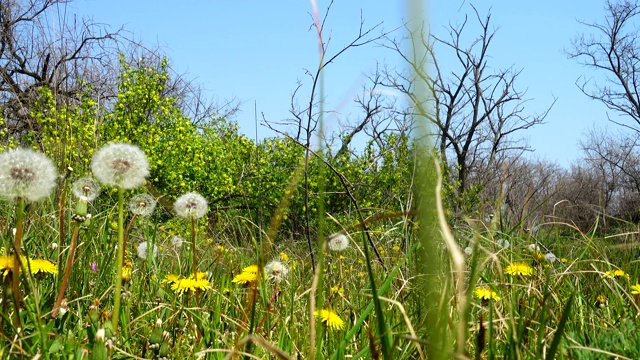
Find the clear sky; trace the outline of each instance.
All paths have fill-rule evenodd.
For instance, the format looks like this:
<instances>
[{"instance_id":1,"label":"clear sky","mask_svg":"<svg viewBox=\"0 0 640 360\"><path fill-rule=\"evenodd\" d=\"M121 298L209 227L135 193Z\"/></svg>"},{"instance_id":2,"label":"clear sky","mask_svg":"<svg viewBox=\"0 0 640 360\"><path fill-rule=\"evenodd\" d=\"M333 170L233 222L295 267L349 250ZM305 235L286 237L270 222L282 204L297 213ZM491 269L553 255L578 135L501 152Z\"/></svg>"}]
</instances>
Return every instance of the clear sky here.
<instances>
[{"instance_id":1,"label":"clear sky","mask_svg":"<svg viewBox=\"0 0 640 360\"><path fill-rule=\"evenodd\" d=\"M299 79L307 90L311 86L304 69L313 69L318 63L317 39L311 28L311 2L303 0L254 1L150 0L77 0L70 5L71 10L116 29L122 26L137 39L151 46L159 45L170 59L173 68L178 74L186 73L204 88L212 98L225 99L237 97L245 102L235 119L244 133L253 138L255 134L254 106L269 119L276 121L288 118L292 93ZM566 166L580 155L578 140L595 124L605 126L607 109L602 105L585 97L574 83L580 75L591 76L590 71L567 57L563 50L569 47L574 36L586 28L576 21L601 21L604 16L604 1L587 1L581 2L541 0L533 1L483 0L474 2L482 16L491 8L493 26L499 28L491 49L492 66L498 68L513 67L523 70L517 84L519 88L527 91L526 113L534 114L542 111L557 97L556 104L543 124L525 134L535 151L531 156L547 159ZM378 62L396 64L399 60L392 52L379 46L371 45L350 50L328 68L325 74L325 89L328 107L339 112L341 117L354 116L348 106L366 81L364 74L371 73ZM405 1L381 0L336 0L326 26L332 38L328 53L333 54L357 34L361 10L368 26L383 22L381 30L390 30L399 26L407 16ZM433 34L444 35L444 25L460 22L466 13L472 15L472 9L467 0L432 1L428 10ZM272 135L263 127L258 127L258 137ZM318 0L321 13L329 1Z\"/></svg>"}]
</instances>

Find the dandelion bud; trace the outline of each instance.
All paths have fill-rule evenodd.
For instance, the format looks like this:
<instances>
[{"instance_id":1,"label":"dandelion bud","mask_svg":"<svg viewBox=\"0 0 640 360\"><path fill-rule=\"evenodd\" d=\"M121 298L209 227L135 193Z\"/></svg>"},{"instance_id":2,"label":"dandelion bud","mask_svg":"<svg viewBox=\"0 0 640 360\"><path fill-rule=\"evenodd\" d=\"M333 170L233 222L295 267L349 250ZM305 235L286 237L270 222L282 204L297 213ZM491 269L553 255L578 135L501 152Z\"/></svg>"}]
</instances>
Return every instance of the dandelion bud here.
<instances>
[{"instance_id":1,"label":"dandelion bud","mask_svg":"<svg viewBox=\"0 0 640 360\"><path fill-rule=\"evenodd\" d=\"M88 212L88 206L87 197L84 197L84 196L79 198L76 204L75 210L75 214L79 216L86 216Z\"/></svg>"},{"instance_id":2,"label":"dandelion bud","mask_svg":"<svg viewBox=\"0 0 640 360\"><path fill-rule=\"evenodd\" d=\"M96 332L95 337L95 341L100 341L104 342L105 338L105 329L103 328L101 328Z\"/></svg>"}]
</instances>

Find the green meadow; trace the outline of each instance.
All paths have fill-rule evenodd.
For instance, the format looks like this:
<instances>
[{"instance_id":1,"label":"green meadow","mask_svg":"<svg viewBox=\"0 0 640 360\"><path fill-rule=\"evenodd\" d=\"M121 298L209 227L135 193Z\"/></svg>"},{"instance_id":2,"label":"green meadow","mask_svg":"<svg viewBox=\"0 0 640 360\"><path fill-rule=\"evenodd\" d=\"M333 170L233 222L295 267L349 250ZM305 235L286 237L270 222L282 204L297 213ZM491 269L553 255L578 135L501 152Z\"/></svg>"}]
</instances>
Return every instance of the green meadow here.
<instances>
[{"instance_id":1,"label":"green meadow","mask_svg":"<svg viewBox=\"0 0 640 360\"><path fill-rule=\"evenodd\" d=\"M0 70L3 75L0 126L0 359L622 359L640 359L640 254L638 250L640 155L635 151L634 132L618 138L592 133L585 143L585 156L568 169L522 156L527 149L515 135L543 122L548 113L526 116L524 96L512 87L519 73L490 70L487 52L494 34L490 17L470 6L469 13L481 30L477 38L466 45L465 28L451 25L450 40L426 33L427 20L405 24L400 41L392 33L363 28L350 45L333 50L321 46L318 68L309 72L314 86L290 122L263 122L278 135L254 140L241 133L229 110L204 106L199 94L172 71L169 59L142 47L110 49L109 45L126 43L114 35L99 36L88 31L64 35L80 42L66 44L71 51L51 68L33 35L47 27L39 9L65 5L41 0L1 2ZM323 75L342 54L368 44L379 44L403 56L405 69L380 69L357 104L364 120L357 126L343 126L326 134ZM639 4L610 3L608 18L625 22L640 12ZM328 36L323 19L331 16L329 7L312 13L313 28L322 45ZM460 74L438 63L439 53L453 50L463 67ZM576 57L592 52L593 61L604 55L577 41ZM404 100L385 98L379 88L394 89ZM412 13L424 13L421 2L407 2ZM631 70L613 66L621 75ZM608 101L606 91L596 100ZM17 84L30 84L24 92Z\"/></svg>"}]
</instances>

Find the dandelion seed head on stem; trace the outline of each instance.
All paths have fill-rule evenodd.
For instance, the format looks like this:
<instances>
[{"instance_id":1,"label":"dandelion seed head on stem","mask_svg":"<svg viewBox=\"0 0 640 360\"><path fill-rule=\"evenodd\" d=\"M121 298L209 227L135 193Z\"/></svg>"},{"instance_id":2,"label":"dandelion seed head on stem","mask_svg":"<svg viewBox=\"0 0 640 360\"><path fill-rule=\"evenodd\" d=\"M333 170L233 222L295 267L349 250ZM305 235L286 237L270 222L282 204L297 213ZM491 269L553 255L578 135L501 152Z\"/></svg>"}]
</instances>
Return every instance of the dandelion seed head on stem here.
<instances>
[{"instance_id":1,"label":"dandelion seed head on stem","mask_svg":"<svg viewBox=\"0 0 640 360\"><path fill-rule=\"evenodd\" d=\"M155 199L151 196L147 194L137 194L130 199L129 204L129 208L132 213L138 216L146 217L152 214L155 208L157 203Z\"/></svg>"},{"instance_id":2,"label":"dandelion seed head on stem","mask_svg":"<svg viewBox=\"0 0 640 360\"><path fill-rule=\"evenodd\" d=\"M208 206L207 201L203 196L197 193L193 192L189 192L182 195L175 201L174 205L174 209L177 215L183 218L188 219L198 219L202 217L206 214L208 210Z\"/></svg>"},{"instance_id":3,"label":"dandelion seed head on stem","mask_svg":"<svg viewBox=\"0 0 640 360\"><path fill-rule=\"evenodd\" d=\"M349 245L349 241L348 237L344 234L340 233L336 233L331 235L328 240L328 246L330 250L335 251L342 251L346 249Z\"/></svg>"},{"instance_id":4,"label":"dandelion seed head on stem","mask_svg":"<svg viewBox=\"0 0 640 360\"><path fill-rule=\"evenodd\" d=\"M71 188L74 196L87 202L93 201L99 195L100 189L99 185L93 178L89 177L82 177L74 181Z\"/></svg>"},{"instance_id":5,"label":"dandelion seed head on stem","mask_svg":"<svg viewBox=\"0 0 640 360\"><path fill-rule=\"evenodd\" d=\"M265 265L264 269L265 277L269 280L273 281L278 282L282 281L287 275L289 270L282 262L275 260Z\"/></svg>"},{"instance_id":6,"label":"dandelion seed head on stem","mask_svg":"<svg viewBox=\"0 0 640 360\"><path fill-rule=\"evenodd\" d=\"M10 149L0 153L0 196L12 201L18 198L22 198L28 201L32 202L40 200L50 195L56 185L57 173L56 169L53 163L45 154L37 152L33 150L24 148L17 148L15 149Z\"/></svg>"},{"instance_id":7,"label":"dandelion seed head on stem","mask_svg":"<svg viewBox=\"0 0 640 360\"><path fill-rule=\"evenodd\" d=\"M141 259L147 259L148 253L149 244L147 241L143 241L138 245L137 250L137 256ZM155 245L153 245L152 257L156 259L158 252L158 247Z\"/></svg>"},{"instance_id":8,"label":"dandelion seed head on stem","mask_svg":"<svg viewBox=\"0 0 640 360\"><path fill-rule=\"evenodd\" d=\"M94 175L102 184L122 189L133 189L142 185L149 173L149 163L143 151L135 145L123 143L111 143L104 146L95 152L92 159L91 166Z\"/></svg>"}]
</instances>

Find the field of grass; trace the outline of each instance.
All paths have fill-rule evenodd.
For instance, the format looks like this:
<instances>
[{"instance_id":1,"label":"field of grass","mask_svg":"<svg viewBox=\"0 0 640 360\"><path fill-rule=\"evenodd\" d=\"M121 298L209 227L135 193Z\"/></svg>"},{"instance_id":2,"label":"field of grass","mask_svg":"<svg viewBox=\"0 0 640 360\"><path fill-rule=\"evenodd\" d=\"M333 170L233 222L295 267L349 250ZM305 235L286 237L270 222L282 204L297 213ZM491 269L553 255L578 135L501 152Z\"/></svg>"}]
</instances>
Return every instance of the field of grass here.
<instances>
[{"instance_id":1,"label":"field of grass","mask_svg":"<svg viewBox=\"0 0 640 360\"><path fill-rule=\"evenodd\" d=\"M243 216L224 217L213 227L207 220L207 203L194 192L178 198L172 208L158 204L140 188L148 171L128 168L130 164L145 167L142 151L120 144L127 151L98 151L94 156L93 173L100 181L73 174L62 182L40 153L12 149L0 154L2 205L0 271L2 278L0 320L0 358L142 358L146 359L193 358L221 359L230 358L332 359L353 358L415 359L435 358L518 359L541 358L640 358L640 336L636 331L640 291L638 261L636 255L637 231L613 236L586 234L560 222L543 225L532 233L510 228L497 216L483 221L470 220L451 228L441 221L438 238L427 240L414 214L395 214L367 219L368 237L354 224L327 223L327 228L344 229L316 239L315 269L305 241L277 239L277 221L265 230Z\"/></svg>"}]
</instances>

